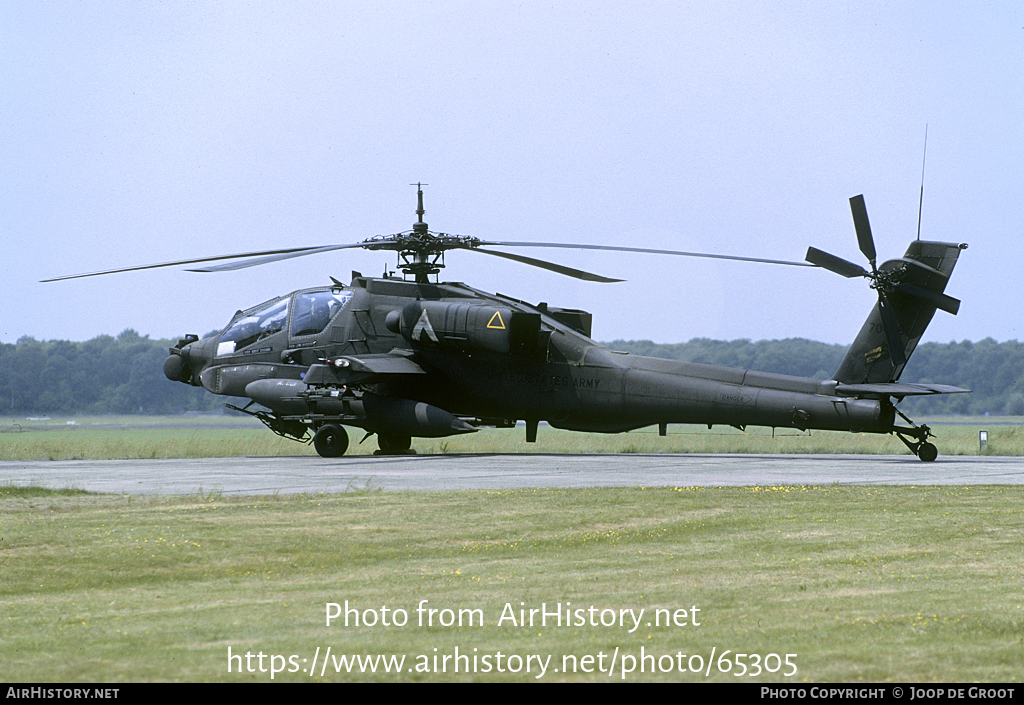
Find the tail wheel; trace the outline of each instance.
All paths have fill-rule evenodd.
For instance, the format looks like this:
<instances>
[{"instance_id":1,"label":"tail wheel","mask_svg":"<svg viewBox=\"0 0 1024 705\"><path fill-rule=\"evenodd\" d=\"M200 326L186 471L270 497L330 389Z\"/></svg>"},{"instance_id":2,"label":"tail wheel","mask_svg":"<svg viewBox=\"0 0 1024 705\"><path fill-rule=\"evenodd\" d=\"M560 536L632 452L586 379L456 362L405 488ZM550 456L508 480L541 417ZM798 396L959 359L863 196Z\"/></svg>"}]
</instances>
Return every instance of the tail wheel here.
<instances>
[{"instance_id":1,"label":"tail wheel","mask_svg":"<svg viewBox=\"0 0 1024 705\"><path fill-rule=\"evenodd\" d=\"M325 424L318 429L313 440L314 446L320 456L325 457L339 457L345 453L349 444L349 440L346 432L341 426L334 424Z\"/></svg>"},{"instance_id":2,"label":"tail wheel","mask_svg":"<svg viewBox=\"0 0 1024 705\"><path fill-rule=\"evenodd\" d=\"M934 437L928 425L915 426L910 419L897 408L890 405L892 410L911 425L910 428L894 426L891 432L896 434L903 443L923 462L932 462L938 457L938 448L926 439Z\"/></svg>"},{"instance_id":3,"label":"tail wheel","mask_svg":"<svg viewBox=\"0 0 1024 705\"><path fill-rule=\"evenodd\" d=\"M380 451L384 454L397 454L406 452L410 449L412 440L410 436L400 434L378 433L378 444Z\"/></svg>"}]
</instances>

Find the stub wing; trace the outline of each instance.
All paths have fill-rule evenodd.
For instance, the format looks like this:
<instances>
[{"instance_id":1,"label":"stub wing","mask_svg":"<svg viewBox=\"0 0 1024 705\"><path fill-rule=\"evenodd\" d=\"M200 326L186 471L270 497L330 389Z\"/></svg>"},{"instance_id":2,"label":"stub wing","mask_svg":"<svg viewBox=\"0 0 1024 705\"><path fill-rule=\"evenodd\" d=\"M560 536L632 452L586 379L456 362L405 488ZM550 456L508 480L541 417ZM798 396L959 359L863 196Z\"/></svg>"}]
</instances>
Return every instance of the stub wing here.
<instances>
[{"instance_id":1,"label":"stub wing","mask_svg":"<svg viewBox=\"0 0 1024 705\"><path fill-rule=\"evenodd\" d=\"M423 375L428 373L419 365L402 352L394 351L390 353L341 356L325 363L312 365L303 380L307 385L350 384L372 383L381 381L385 378L394 376Z\"/></svg>"}]
</instances>

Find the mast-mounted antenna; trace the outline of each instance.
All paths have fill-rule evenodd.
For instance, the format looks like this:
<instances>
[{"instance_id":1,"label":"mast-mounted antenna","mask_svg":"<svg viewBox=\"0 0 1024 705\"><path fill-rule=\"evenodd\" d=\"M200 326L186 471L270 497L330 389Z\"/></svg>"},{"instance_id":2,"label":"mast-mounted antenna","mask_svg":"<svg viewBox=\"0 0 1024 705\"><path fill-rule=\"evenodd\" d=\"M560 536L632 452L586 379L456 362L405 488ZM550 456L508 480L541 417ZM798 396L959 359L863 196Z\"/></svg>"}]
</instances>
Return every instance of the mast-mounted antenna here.
<instances>
[{"instance_id":1,"label":"mast-mounted antenna","mask_svg":"<svg viewBox=\"0 0 1024 705\"><path fill-rule=\"evenodd\" d=\"M430 184L417 183L416 185L418 189L418 207L416 212L418 217L418 222L414 224L413 228L415 233L425 232L428 230L427 225L423 220L423 216L425 212L423 204L423 197L422 186Z\"/></svg>"},{"instance_id":2,"label":"mast-mounted antenna","mask_svg":"<svg viewBox=\"0 0 1024 705\"><path fill-rule=\"evenodd\" d=\"M923 200L923 194L925 174L925 168L927 148L927 136L928 126L926 125L924 144L924 151L922 161L922 174L919 201L919 215L917 231L917 240L920 241L921 222L922 218Z\"/></svg>"}]
</instances>

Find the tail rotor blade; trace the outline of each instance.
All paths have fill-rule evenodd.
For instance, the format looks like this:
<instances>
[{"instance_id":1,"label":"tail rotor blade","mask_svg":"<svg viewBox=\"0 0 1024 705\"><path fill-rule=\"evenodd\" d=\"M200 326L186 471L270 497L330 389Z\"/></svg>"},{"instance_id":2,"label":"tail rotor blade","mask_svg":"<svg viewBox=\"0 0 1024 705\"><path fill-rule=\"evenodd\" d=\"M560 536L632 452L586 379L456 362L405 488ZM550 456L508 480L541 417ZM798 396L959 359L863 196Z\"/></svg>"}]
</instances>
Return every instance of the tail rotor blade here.
<instances>
[{"instance_id":1,"label":"tail rotor blade","mask_svg":"<svg viewBox=\"0 0 1024 705\"><path fill-rule=\"evenodd\" d=\"M914 297L925 300L932 304L937 308L953 315L957 315L959 308L961 302L957 299L942 293L929 290L917 285L908 282L897 285L896 290Z\"/></svg>"},{"instance_id":2,"label":"tail rotor blade","mask_svg":"<svg viewBox=\"0 0 1024 705\"><path fill-rule=\"evenodd\" d=\"M810 246L804 259L808 262L814 265L831 271L847 278L851 278L861 276L868 276L869 274L863 267Z\"/></svg>"},{"instance_id":3,"label":"tail rotor blade","mask_svg":"<svg viewBox=\"0 0 1024 705\"><path fill-rule=\"evenodd\" d=\"M876 252L871 231L863 195L859 195L854 197L850 198L850 203L856 232L860 249L871 264L873 270L876 260Z\"/></svg>"}]
</instances>

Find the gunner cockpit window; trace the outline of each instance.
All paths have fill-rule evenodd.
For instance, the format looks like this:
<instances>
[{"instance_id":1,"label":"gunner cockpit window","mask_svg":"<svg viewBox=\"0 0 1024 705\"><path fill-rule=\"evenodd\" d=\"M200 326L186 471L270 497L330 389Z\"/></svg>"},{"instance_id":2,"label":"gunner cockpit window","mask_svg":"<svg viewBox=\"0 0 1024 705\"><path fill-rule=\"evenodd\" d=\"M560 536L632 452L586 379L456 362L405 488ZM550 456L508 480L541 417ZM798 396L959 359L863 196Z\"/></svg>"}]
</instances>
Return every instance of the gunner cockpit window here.
<instances>
[{"instance_id":1,"label":"gunner cockpit window","mask_svg":"<svg viewBox=\"0 0 1024 705\"><path fill-rule=\"evenodd\" d=\"M250 311L235 320L220 337L217 348L217 356L229 355L258 341L282 330L286 324L289 305L289 298L273 300Z\"/></svg>"}]
</instances>

